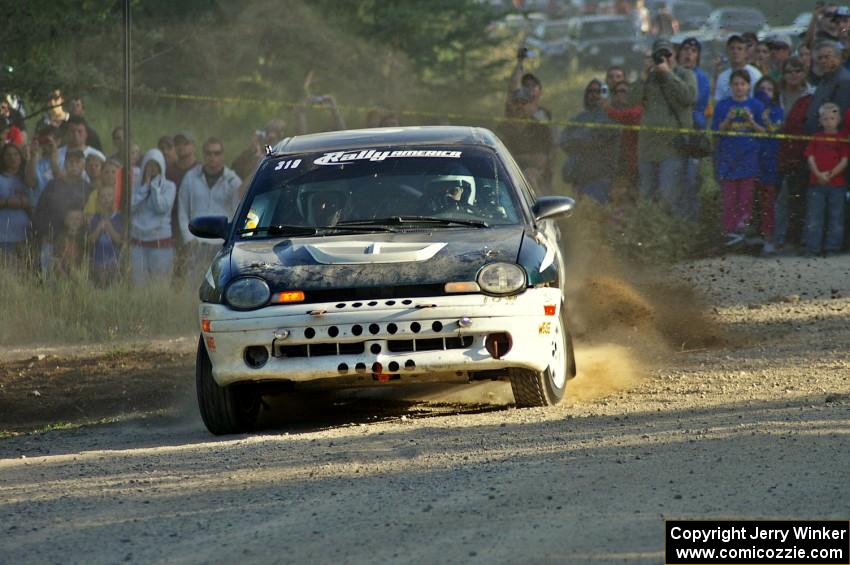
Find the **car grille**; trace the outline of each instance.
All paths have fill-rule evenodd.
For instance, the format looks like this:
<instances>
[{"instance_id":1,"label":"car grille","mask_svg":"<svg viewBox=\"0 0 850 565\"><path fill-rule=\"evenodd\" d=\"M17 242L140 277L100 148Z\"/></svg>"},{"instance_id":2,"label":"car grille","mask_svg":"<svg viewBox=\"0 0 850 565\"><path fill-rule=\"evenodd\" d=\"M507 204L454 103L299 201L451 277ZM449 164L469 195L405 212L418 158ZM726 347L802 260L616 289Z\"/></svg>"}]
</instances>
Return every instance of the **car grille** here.
<instances>
[{"instance_id":1,"label":"car grille","mask_svg":"<svg viewBox=\"0 0 850 565\"><path fill-rule=\"evenodd\" d=\"M359 355L367 352L367 342L346 343L341 342L333 343L316 343L292 345L275 345L274 352L275 357L296 358L347 355ZM463 349L471 347L474 340L473 336L429 338L397 340L386 340L387 351L391 353L399 353ZM378 343L373 341L370 346L369 352L373 354L381 354L383 347Z\"/></svg>"}]
</instances>

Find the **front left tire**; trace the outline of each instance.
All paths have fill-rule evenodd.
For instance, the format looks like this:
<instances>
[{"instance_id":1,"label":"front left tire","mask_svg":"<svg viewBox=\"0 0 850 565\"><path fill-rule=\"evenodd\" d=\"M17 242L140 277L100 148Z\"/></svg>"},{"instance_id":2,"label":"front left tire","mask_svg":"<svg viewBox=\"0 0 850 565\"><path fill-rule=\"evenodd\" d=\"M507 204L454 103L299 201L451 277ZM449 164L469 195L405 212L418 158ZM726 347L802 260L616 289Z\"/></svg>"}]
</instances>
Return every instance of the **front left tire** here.
<instances>
[{"instance_id":1,"label":"front left tire","mask_svg":"<svg viewBox=\"0 0 850 565\"><path fill-rule=\"evenodd\" d=\"M261 397L253 383L238 383L222 387L215 382L212 373L212 366L202 336L199 340L196 361L196 383L198 403L203 422L211 433L217 435L244 433L252 431L256 425L261 405Z\"/></svg>"},{"instance_id":2,"label":"front left tire","mask_svg":"<svg viewBox=\"0 0 850 565\"><path fill-rule=\"evenodd\" d=\"M564 309L562 305L561 313L553 330L551 344L551 357L549 365L544 371L537 371L526 369L512 369L509 377L517 408L552 406L559 404L565 396L567 381L576 375L576 367L572 339L566 325Z\"/></svg>"}]
</instances>

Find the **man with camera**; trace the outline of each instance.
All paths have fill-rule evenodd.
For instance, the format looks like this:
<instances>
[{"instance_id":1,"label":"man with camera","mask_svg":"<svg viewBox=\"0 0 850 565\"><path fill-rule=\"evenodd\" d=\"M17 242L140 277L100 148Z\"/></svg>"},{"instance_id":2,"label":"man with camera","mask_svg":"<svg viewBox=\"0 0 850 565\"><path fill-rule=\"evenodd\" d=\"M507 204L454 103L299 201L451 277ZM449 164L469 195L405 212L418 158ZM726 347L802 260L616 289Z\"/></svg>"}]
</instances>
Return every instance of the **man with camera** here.
<instances>
[{"instance_id":1,"label":"man with camera","mask_svg":"<svg viewBox=\"0 0 850 565\"><path fill-rule=\"evenodd\" d=\"M638 144L638 164L640 180L640 197L653 201L659 201L672 213L680 217L686 217L689 206L682 196L685 182L686 159L676 141L676 133L654 131L654 128L670 128L684 132L693 129L693 111L697 96L697 82L693 71L677 65L672 42L661 38L653 44L651 58L647 59L646 77L629 92L629 105L643 107Z\"/></svg>"},{"instance_id":2,"label":"man with camera","mask_svg":"<svg viewBox=\"0 0 850 565\"><path fill-rule=\"evenodd\" d=\"M529 106L529 114L532 119L541 122L550 122L552 119L551 111L540 105L540 100L542 93L542 84L537 76L524 70L524 62L530 55L529 48L522 46L517 50L517 62L512 73L510 78L506 101L506 112L513 102L513 97L517 90L524 88L532 95L528 102Z\"/></svg>"}]
</instances>

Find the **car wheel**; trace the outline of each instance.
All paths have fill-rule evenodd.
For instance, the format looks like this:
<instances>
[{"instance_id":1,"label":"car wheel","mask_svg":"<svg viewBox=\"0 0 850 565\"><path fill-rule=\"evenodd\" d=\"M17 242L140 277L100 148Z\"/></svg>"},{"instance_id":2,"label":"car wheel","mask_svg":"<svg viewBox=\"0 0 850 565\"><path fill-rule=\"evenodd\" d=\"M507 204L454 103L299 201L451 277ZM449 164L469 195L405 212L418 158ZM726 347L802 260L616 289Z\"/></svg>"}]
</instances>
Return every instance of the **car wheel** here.
<instances>
[{"instance_id":1,"label":"car wheel","mask_svg":"<svg viewBox=\"0 0 850 565\"><path fill-rule=\"evenodd\" d=\"M252 430L257 420L261 404L261 398L253 384L235 384L223 387L218 385L213 378L211 362L202 337L199 341L196 360L196 386L199 407L204 424L211 433L218 435L244 433Z\"/></svg>"},{"instance_id":2,"label":"car wheel","mask_svg":"<svg viewBox=\"0 0 850 565\"><path fill-rule=\"evenodd\" d=\"M564 307L551 334L551 359L548 367L543 372L526 369L513 369L510 374L510 382L517 407L536 407L556 405L562 401L564 397L568 380L576 375L576 368L572 339L566 326Z\"/></svg>"}]
</instances>

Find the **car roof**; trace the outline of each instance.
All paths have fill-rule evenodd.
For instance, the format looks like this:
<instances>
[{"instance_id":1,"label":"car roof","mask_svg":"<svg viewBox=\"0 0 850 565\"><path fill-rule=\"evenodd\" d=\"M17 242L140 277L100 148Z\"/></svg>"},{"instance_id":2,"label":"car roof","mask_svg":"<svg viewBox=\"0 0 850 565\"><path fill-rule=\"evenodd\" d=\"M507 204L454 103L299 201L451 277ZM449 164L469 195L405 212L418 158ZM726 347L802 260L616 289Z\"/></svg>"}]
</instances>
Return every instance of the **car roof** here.
<instances>
[{"instance_id":1,"label":"car roof","mask_svg":"<svg viewBox=\"0 0 850 565\"><path fill-rule=\"evenodd\" d=\"M484 146L496 149L499 142L495 135L486 128L453 126L416 126L412 127L377 128L339 131L304 135L285 138L273 148L273 154L304 153L357 149L369 146L455 145L471 145Z\"/></svg>"}]
</instances>

